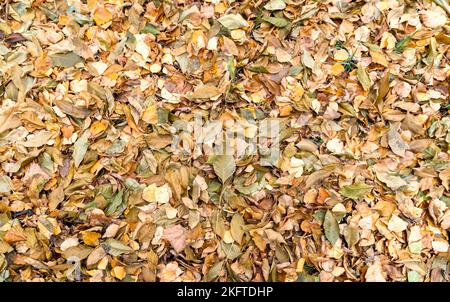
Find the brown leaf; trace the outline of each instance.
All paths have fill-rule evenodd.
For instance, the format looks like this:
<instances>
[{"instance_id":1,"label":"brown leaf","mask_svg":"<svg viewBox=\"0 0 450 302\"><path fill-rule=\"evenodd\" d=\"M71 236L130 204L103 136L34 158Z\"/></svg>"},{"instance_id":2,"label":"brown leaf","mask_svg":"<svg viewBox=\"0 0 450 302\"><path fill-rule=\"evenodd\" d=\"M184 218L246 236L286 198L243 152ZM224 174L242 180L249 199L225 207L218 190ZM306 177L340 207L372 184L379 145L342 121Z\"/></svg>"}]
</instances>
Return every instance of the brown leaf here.
<instances>
[{"instance_id":1,"label":"brown leaf","mask_svg":"<svg viewBox=\"0 0 450 302\"><path fill-rule=\"evenodd\" d=\"M61 111L67 114L77 118L85 118L92 114L92 111L86 108L76 106L69 102L64 100L55 100L55 103Z\"/></svg>"},{"instance_id":2,"label":"brown leaf","mask_svg":"<svg viewBox=\"0 0 450 302\"><path fill-rule=\"evenodd\" d=\"M7 43L11 45L13 45L27 40L22 34L18 33L13 33L11 34L10 34L3 40Z\"/></svg>"}]
</instances>

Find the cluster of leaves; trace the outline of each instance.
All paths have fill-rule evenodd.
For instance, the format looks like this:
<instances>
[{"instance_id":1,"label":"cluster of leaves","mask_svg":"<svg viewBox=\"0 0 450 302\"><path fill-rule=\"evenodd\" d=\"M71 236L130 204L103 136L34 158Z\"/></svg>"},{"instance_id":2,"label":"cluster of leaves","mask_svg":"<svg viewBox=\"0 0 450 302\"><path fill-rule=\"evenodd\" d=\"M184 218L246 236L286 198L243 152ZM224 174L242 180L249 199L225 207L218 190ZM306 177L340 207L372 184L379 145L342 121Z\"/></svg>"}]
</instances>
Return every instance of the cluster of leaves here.
<instances>
[{"instance_id":1,"label":"cluster of leaves","mask_svg":"<svg viewBox=\"0 0 450 302\"><path fill-rule=\"evenodd\" d=\"M18 0L1 2L7 17L0 19L0 281L384 281L449 281L450 169L449 63L450 41L448 1L298 1L270 0L258 1Z\"/></svg>"}]
</instances>

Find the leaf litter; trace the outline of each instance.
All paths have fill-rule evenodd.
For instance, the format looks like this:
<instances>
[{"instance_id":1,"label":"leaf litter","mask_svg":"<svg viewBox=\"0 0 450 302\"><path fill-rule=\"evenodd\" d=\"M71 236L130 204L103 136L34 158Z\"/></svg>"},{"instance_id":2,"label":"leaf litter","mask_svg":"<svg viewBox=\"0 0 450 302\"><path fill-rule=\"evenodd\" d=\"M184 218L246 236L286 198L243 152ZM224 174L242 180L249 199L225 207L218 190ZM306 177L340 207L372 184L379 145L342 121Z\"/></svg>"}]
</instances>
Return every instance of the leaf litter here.
<instances>
[{"instance_id":1,"label":"leaf litter","mask_svg":"<svg viewBox=\"0 0 450 302\"><path fill-rule=\"evenodd\" d=\"M3 3L0 25L0 281L374 281L449 281L450 177L450 107L449 103L450 11L448 1L293 1L283 0L253 1L35 0L14 0ZM213 151L224 143L235 149L233 154ZM197 120L203 123L199 135Z\"/></svg>"}]
</instances>

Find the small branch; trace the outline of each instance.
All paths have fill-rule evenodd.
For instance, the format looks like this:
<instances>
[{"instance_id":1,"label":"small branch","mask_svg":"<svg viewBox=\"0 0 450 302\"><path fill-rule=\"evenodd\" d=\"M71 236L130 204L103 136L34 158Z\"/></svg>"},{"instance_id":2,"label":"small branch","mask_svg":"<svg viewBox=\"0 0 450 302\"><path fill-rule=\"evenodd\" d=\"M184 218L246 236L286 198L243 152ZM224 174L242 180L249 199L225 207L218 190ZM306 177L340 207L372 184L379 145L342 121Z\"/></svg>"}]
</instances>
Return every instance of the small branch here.
<instances>
[{"instance_id":1,"label":"small branch","mask_svg":"<svg viewBox=\"0 0 450 302\"><path fill-rule=\"evenodd\" d=\"M6 0L4 8L4 13L5 21L9 20L8 19L8 15L9 11L8 13L9 1L11 0Z\"/></svg>"}]
</instances>

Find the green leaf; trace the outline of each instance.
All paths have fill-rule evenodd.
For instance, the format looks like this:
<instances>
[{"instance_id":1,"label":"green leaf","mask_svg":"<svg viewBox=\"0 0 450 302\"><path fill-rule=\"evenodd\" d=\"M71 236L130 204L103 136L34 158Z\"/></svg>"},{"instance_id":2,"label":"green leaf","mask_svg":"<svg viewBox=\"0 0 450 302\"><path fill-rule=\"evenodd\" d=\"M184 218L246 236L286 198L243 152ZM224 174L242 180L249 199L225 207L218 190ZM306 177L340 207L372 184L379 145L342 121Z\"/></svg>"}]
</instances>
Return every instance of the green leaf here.
<instances>
[{"instance_id":1,"label":"green leaf","mask_svg":"<svg viewBox=\"0 0 450 302\"><path fill-rule=\"evenodd\" d=\"M235 161L233 156L229 155L217 155L213 164L214 171L223 183L227 180L232 176L236 169L236 166Z\"/></svg>"},{"instance_id":2,"label":"green leaf","mask_svg":"<svg viewBox=\"0 0 450 302\"><path fill-rule=\"evenodd\" d=\"M253 65L249 67L248 70L256 73L269 73L269 72L266 67L259 65Z\"/></svg>"},{"instance_id":3,"label":"green leaf","mask_svg":"<svg viewBox=\"0 0 450 302\"><path fill-rule=\"evenodd\" d=\"M339 238L339 226L337 221L332 212L328 210L325 215L325 217L323 225L325 233L325 235L328 241L330 241L334 246L335 244Z\"/></svg>"},{"instance_id":4,"label":"green leaf","mask_svg":"<svg viewBox=\"0 0 450 302\"><path fill-rule=\"evenodd\" d=\"M208 187L207 191L211 193L214 192L219 192L221 187L221 186L220 182L219 182L215 180L212 181L208 183Z\"/></svg>"},{"instance_id":5,"label":"green leaf","mask_svg":"<svg viewBox=\"0 0 450 302\"><path fill-rule=\"evenodd\" d=\"M343 186L339 192L344 196L348 198L350 198L356 200L362 197L369 192L372 188L373 187L362 182L358 182L351 185Z\"/></svg>"},{"instance_id":6,"label":"green leaf","mask_svg":"<svg viewBox=\"0 0 450 302\"><path fill-rule=\"evenodd\" d=\"M248 27L249 25L245 19L239 14L228 14L230 15L225 15L218 19L218 23L219 22L225 27L230 30L237 29L243 27Z\"/></svg>"},{"instance_id":7,"label":"green leaf","mask_svg":"<svg viewBox=\"0 0 450 302\"><path fill-rule=\"evenodd\" d=\"M73 52L70 52L66 53L61 53L50 55L50 57L53 66L66 68L71 67L83 61L82 58Z\"/></svg>"},{"instance_id":8,"label":"green leaf","mask_svg":"<svg viewBox=\"0 0 450 302\"><path fill-rule=\"evenodd\" d=\"M283 18L273 17L264 17L263 20L279 28L283 28L289 25L290 23L287 19Z\"/></svg>"},{"instance_id":9,"label":"green leaf","mask_svg":"<svg viewBox=\"0 0 450 302\"><path fill-rule=\"evenodd\" d=\"M360 64L358 64L357 75L357 77L362 86L365 91L368 91L370 88L372 84L371 80L368 75L364 67Z\"/></svg>"},{"instance_id":10,"label":"green leaf","mask_svg":"<svg viewBox=\"0 0 450 302\"><path fill-rule=\"evenodd\" d=\"M325 216L326 212L325 209L320 209L316 211L313 215L313 216L316 220L321 222L322 223L323 223Z\"/></svg>"},{"instance_id":11,"label":"green leaf","mask_svg":"<svg viewBox=\"0 0 450 302\"><path fill-rule=\"evenodd\" d=\"M208 272L206 277L206 281L209 282L217 278L219 275L223 267L224 261L224 260L221 261L212 266Z\"/></svg>"},{"instance_id":12,"label":"green leaf","mask_svg":"<svg viewBox=\"0 0 450 302\"><path fill-rule=\"evenodd\" d=\"M73 158L75 163L75 167L78 167L82 161L87 151L88 147L88 140L90 136L90 132L86 131L81 137L80 136L76 142L75 141L74 147Z\"/></svg>"},{"instance_id":13,"label":"green leaf","mask_svg":"<svg viewBox=\"0 0 450 302\"><path fill-rule=\"evenodd\" d=\"M222 241L220 243L222 251L229 260L233 260L240 256L241 254L240 248L235 244L231 243L232 244L228 244Z\"/></svg>"},{"instance_id":14,"label":"green leaf","mask_svg":"<svg viewBox=\"0 0 450 302\"><path fill-rule=\"evenodd\" d=\"M105 214L108 215L110 215L116 212L122 204L123 200L123 190L120 190L109 203L107 209L105 210Z\"/></svg>"},{"instance_id":15,"label":"green leaf","mask_svg":"<svg viewBox=\"0 0 450 302\"><path fill-rule=\"evenodd\" d=\"M239 192L243 194L248 195L252 194L264 188L266 184L265 180L261 177L256 181L253 183L249 185L245 185L247 178L242 176L240 177L234 178L233 182L234 186Z\"/></svg>"},{"instance_id":16,"label":"green leaf","mask_svg":"<svg viewBox=\"0 0 450 302\"><path fill-rule=\"evenodd\" d=\"M303 69L302 65L297 65L293 66L289 69L288 74L290 76L295 76L299 74L302 70Z\"/></svg>"},{"instance_id":17,"label":"green leaf","mask_svg":"<svg viewBox=\"0 0 450 302\"><path fill-rule=\"evenodd\" d=\"M144 34L150 33L154 35L156 35L160 33L159 29L155 26L149 23L144 26L144 27L141 31L141 33L146 33Z\"/></svg>"},{"instance_id":18,"label":"green leaf","mask_svg":"<svg viewBox=\"0 0 450 302\"><path fill-rule=\"evenodd\" d=\"M132 251L132 248L119 241L115 239L109 238L102 245L102 246L107 253L113 256L119 256L125 253L128 253Z\"/></svg>"}]
</instances>

